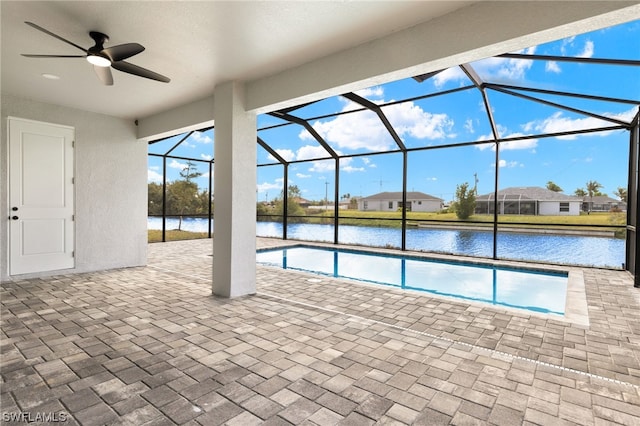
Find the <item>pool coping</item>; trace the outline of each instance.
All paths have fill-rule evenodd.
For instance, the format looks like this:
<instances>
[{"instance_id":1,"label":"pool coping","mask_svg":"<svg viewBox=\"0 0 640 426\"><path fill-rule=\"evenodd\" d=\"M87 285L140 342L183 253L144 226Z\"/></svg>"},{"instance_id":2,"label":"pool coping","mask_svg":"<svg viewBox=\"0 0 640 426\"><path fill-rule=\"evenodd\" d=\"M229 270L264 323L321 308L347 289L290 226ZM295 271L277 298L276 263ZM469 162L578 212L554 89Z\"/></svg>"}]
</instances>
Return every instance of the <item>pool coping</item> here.
<instances>
[{"instance_id":1,"label":"pool coping","mask_svg":"<svg viewBox=\"0 0 640 426\"><path fill-rule=\"evenodd\" d=\"M541 272L564 273L568 274L564 315L531 311L486 303L467 299L433 293L427 293L409 289L400 290L392 287L384 289L401 292L413 292L425 297L443 298L453 301L481 307L507 311L512 314L540 317L587 327L590 325L585 283L583 271L579 268L570 266L534 263L512 260L497 260L459 255L414 251L380 247L361 246L301 241L280 241L280 244L259 248L257 252L290 247L313 247L327 249L338 249L375 254L402 256L407 258L426 259L453 262L462 262L486 266L497 266ZM337 280L348 281L360 285L374 286L379 287L379 285L345 277L324 277ZM313 272L297 271L295 272L316 276Z\"/></svg>"}]
</instances>

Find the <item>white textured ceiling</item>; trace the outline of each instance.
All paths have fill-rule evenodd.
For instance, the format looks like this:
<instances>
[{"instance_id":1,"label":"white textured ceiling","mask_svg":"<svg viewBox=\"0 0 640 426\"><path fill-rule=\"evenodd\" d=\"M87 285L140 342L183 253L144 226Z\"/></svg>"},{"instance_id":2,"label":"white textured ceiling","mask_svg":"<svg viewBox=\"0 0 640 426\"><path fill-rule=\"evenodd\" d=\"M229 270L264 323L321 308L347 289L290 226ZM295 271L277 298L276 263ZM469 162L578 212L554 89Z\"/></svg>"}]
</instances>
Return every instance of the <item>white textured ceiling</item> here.
<instances>
[{"instance_id":1,"label":"white textured ceiling","mask_svg":"<svg viewBox=\"0 0 640 426\"><path fill-rule=\"evenodd\" d=\"M231 80L251 80L267 76L349 48L448 13L474 2L454 1L437 2L363 1L257 1L235 2L206 1L194 2L172 1L127 2L113 1L1 1L1 76L2 92L47 103L56 104L126 118L141 118L212 95L216 83ZM105 47L137 41L147 49L127 61L167 76L172 80L167 84L134 76L113 70L114 86L103 86L90 66L83 58L63 59L37 59L21 57L21 53L46 54L83 54L78 49L26 25L23 21L31 21L85 48L93 45L88 31L101 31L111 38ZM49 80L42 77L44 73L58 75L60 80Z\"/></svg>"}]
</instances>

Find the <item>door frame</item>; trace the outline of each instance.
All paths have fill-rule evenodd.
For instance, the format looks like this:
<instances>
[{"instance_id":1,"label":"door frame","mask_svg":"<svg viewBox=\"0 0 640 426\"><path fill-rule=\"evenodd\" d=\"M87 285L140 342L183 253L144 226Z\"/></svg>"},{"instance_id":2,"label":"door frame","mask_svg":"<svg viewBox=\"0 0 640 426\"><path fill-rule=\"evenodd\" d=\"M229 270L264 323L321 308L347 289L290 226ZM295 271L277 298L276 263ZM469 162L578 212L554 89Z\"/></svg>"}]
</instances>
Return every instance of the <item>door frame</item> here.
<instances>
[{"instance_id":1,"label":"door frame","mask_svg":"<svg viewBox=\"0 0 640 426\"><path fill-rule=\"evenodd\" d=\"M6 231L6 271L8 276L36 275L40 275L47 272L68 270L76 268L76 261L75 257L76 247L76 229L75 225L76 203L76 187L75 183L76 167L75 144L75 135L76 131L75 127L61 124L29 119L13 116L7 116L6 123L6 133L7 183L6 187L7 191L6 200L7 211L5 212L8 217ZM72 205L71 210L72 217L71 224L71 230L72 240L69 245L72 257L72 264L59 269L53 269L45 268L39 271L19 272L12 271L12 238L16 238L12 233L11 215L12 189L13 189L11 160L12 152L12 138L11 123L16 123L31 124L39 126L45 126L49 128L56 128L71 131L71 164L67 167L66 158L64 169L65 176L69 175L72 179L71 184L67 183Z\"/></svg>"}]
</instances>

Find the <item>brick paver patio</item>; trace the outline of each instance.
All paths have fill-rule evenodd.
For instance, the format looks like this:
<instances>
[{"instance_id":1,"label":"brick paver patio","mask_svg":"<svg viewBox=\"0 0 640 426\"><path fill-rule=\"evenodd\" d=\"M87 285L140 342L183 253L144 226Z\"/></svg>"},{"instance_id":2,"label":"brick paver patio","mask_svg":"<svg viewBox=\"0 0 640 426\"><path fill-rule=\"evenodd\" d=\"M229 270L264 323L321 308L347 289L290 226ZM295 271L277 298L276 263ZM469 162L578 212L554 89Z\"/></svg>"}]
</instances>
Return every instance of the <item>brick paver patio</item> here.
<instances>
[{"instance_id":1,"label":"brick paver patio","mask_svg":"<svg viewBox=\"0 0 640 426\"><path fill-rule=\"evenodd\" d=\"M640 417L640 289L634 289L630 275L620 271L583 268L589 325L443 298L329 278L314 279L308 274L258 266L257 294L230 300L211 296L211 239L149 245L149 266L2 283L1 408L3 425L32 419L37 423L152 425L241 425L265 424L352 425L395 424L595 425L614 424L638 425ZM284 244L281 240L258 239L259 247Z\"/></svg>"}]
</instances>

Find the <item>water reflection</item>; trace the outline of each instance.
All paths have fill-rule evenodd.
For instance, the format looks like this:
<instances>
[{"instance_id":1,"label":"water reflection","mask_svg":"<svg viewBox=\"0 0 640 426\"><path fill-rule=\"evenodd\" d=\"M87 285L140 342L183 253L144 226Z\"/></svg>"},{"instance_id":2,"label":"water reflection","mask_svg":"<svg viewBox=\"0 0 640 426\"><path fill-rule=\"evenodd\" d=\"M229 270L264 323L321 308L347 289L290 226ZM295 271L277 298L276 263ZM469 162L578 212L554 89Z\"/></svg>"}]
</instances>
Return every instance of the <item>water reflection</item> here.
<instances>
[{"instance_id":1,"label":"water reflection","mask_svg":"<svg viewBox=\"0 0 640 426\"><path fill-rule=\"evenodd\" d=\"M504 268L448 262L430 261L394 256L390 256L340 250L303 247L295 247L257 252L258 263L325 275L340 278L346 278L427 292L540 312L563 314L565 305L567 276Z\"/></svg>"},{"instance_id":2,"label":"water reflection","mask_svg":"<svg viewBox=\"0 0 640 426\"><path fill-rule=\"evenodd\" d=\"M472 250L475 244L475 240L477 232L466 230L460 230L456 233L455 240L456 251L464 253L467 253Z\"/></svg>"},{"instance_id":3,"label":"water reflection","mask_svg":"<svg viewBox=\"0 0 640 426\"><path fill-rule=\"evenodd\" d=\"M625 241L621 239L597 237L542 234L520 234L509 232L499 232L497 238L497 253L499 258L602 267L620 268L625 259ZM406 246L407 250L427 251L484 257L493 257L493 236L492 232L446 229L408 228L406 235ZM339 243L365 246L388 247L400 248L401 244L401 230L397 228L367 227L340 225L339 230ZM306 224L288 224L288 238L296 240L334 242L334 225ZM257 236L282 238L282 224L274 222L257 222ZM207 232L208 219L184 217L182 225L183 230ZM148 229L161 229L161 218L148 218ZM178 219L167 219L167 229L177 228Z\"/></svg>"}]
</instances>

